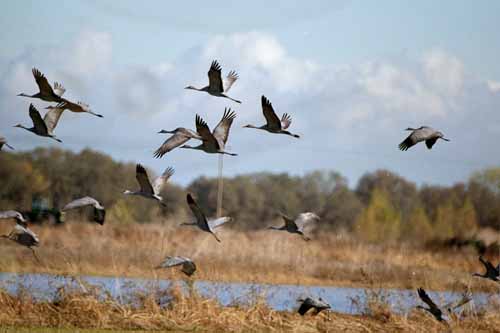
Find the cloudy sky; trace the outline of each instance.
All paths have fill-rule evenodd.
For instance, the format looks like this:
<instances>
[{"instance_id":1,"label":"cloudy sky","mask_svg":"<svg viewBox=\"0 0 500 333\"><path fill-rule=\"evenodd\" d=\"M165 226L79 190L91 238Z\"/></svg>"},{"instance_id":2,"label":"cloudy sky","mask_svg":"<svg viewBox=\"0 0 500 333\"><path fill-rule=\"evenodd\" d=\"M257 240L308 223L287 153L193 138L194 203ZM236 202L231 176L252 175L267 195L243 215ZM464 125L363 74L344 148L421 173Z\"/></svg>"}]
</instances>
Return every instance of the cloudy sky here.
<instances>
[{"instance_id":1,"label":"cloudy sky","mask_svg":"<svg viewBox=\"0 0 500 333\"><path fill-rule=\"evenodd\" d=\"M347 176L353 185L364 172L388 168L418 183L448 184L465 180L475 170L500 164L500 40L499 36L500 1L421 1L417 2L328 0L274 1L272 8L264 0L221 2L221 8L207 1L149 1L139 6L137 1L86 0L82 1L14 1L4 4L0 17L0 37L2 44L0 55L0 132L19 150L55 146L78 151L88 146L120 160L141 162L159 172L170 165L176 168L175 183L186 184L197 176L217 174L217 157L196 151L176 150L157 161L151 155L165 138L157 131L179 127L194 128L194 117L198 112L212 127L218 122L225 107L233 107L238 114L229 139L229 149L240 156L224 158L224 174L231 175L259 171L288 172L298 175L317 169L334 169ZM51 81L60 81L67 89L65 97L89 103L94 111L104 115L104 119L82 114L65 113L56 133L65 143L59 144L13 127L18 122L29 126L28 107L30 100L15 96L20 92L35 93L37 89L31 73L31 67L38 67ZM207 81L206 74L212 59L218 59L225 73L233 68L241 76L229 94L243 101L241 105L182 88L188 85L203 86ZM242 128L246 124L263 124L259 97L264 94L271 100L277 113L289 113L293 118L291 130L303 136L300 140ZM404 127L432 126L444 132L452 142L439 142L430 152L422 145L401 153L396 147L405 136ZM31 100L40 109L49 104L39 100Z\"/></svg>"}]
</instances>

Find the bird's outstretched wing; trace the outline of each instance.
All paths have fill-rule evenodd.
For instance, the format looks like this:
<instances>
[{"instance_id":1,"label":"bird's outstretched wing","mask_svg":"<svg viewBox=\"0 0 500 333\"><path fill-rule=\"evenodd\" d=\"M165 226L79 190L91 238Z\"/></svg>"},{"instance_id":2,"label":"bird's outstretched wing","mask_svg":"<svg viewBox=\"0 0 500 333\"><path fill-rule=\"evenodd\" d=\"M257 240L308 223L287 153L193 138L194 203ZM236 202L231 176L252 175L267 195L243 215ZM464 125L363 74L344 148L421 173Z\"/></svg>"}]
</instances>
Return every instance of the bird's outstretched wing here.
<instances>
[{"instance_id":1,"label":"bird's outstretched wing","mask_svg":"<svg viewBox=\"0 0 500 333\"><path fill-rule=\"evenodd\" d=\"M54 92L57 96L62 97L64 94L66 90L63 85L57 82L54 82Z\"/></svg>"},{"instance_id":2,"label":"bird's outstretched wing","mask_svg":"<svg viewBox=\"0 0 500 333\"><path fill-rule=\"evenodd\" d=\"M154 156L154 157L159 158L163 157L165 154L182 145L191 139L191 137L185 135L179 132L177 132L170 137L155 151Z\"/></svg>"},{"instance_id":3,"label":"bird's outstretched wing","mask_svg":"<svg viewBox=\"0 0 500 333\"><path fill-rule=\"evenodd\" d=\"M430 138L432 139L427 139L425 142L426 145L428 149L432 149L433 145L436 143L437 139L438 138Z\"/></svg>"},{"instance_id":4,"label":"bird's outstretched wing","mask_svg":"<svg viewBox=\"0 0 500 333\"><path fill-rule=\"evenodd\" d=\"M306 212L298 215L298 216L294 221L298 228L301 230L306 226L311 223L320 220L319 216L311 212Z\"/></svg>"},{"instance_id":5,"label":"bird's outstretched wing","mask_svg":"<svg viewBox=\"0 0 500 333\"><path fill-rule=\"evenodd\" d=\"M211 133L209 128L206 122L198 115L196 115L196 129L199 134L202 138L203 142L207 145L212 145L218 149L220 149L219 143L217 141L213 134Z\"/></svg>"},{"instance_id":6,"label":"bird's outstretched wing","mask_svg":"<svg viewBox=\"0 0 500 333\"><path fill-rule=\"evenodd\" d=\"M48 129L38 110L32 105L34 104L30 104L29 109L29 113L30 117L32 120L35 130L39 133L44 134L49 134Z\"/></svg>"},{"instance_id":7,"label":"bird's outstretched wing","mask_svg":"<svg viewBox=\"0 0 500 333\"><path fill-rule=\"evenodd\" d=\"M155 194L154 190L150 182L147 172L143 166L137 163L136 168L136 178L140 186L141 190L141 192L153 195Z\"/></svg>"},{"instance_id":8,"label":"bird's outstretched wing","mask_svg":"<svg viewBox=\"0 0 500 333\"><path fill-rule=\"evenodd\" d=\"M262 94L261 100L262 108L264 116L266 119L267 125L268 127L273 129L280 130L282 125L280 120L276 114L274 110L271 102L263 95Z\"/></svg>"},{"instance_id":9,"label":"bird's outstretched wing","mask_svg":"<svg viewBox=\"0 0 500 333\"><path fill-rule=\"evenodd\" d=\"M221 67L218 62L214 60L211 65L210 69L208 72L210 90L215 91L222 93L224 92L222 79L221 76Z\"/></svg>"},{"instance_id":10,"label":"bird's outstretched wing","mask_svg":"<svg viewBox=\"0 0 500 333\"><path fill-rule=\"evenodd\" d=\"M312 308L312 306L308 300L309 299L307 299L303 301L298 310L298 313L303 316L304 315Z\"/></svg>"},{"instance_id":11,"label":"bird's outstretched wing","mask_svg":"<svg viewBox=\"0 0 500 333\"><path fill-rule=\"evenodd\" d=\"M21 221L25 221L25 220L23 216L20 212L13 210L9 210L7 211L1 211L0 214L0 219L11 219L11 218L20 220Z\"/></svg>"},{"instance_id":12,"label":"bird's outstretched wing","mask_svg":"<svg viewBox=\"0 0 500 333\"><path fill-rule=\"evenodd\" d=\"M188 258L179 256L167 256L161 263L158 267L159 268L168 268L173 267L184 264L185 262L190 261L192 261Z\"/></svg>"},{"instance_id":13,"label":"bird's outstretched wing","mask_svg":"<svg viewBox=\"0 0 500 333\"><path fill-rule=\"evenodd\" d=\"M472 296L469 291L465 291L460 299L452 302L450 302L444 305L443 308L448 310L451 311L459 308L470 302L472 300Z\"/></svg>"},{"instance_id":14,"label":"bird's outstretched wing","mask_svg":"<svg viewBox=\"0 0 500 333\"><path fill-rule=\"evenodd\" d=\"M222 217L208 221L211 231L212 230L223 225L224 224L232 221L232 218L230 217Z\"/></svg>"},{"instance_id":15,"label":"bird's outstretched wing","mask_svg":"<svg viewBox=\"0 0 500 333\"><path fill-rule=\"evenodd\" d=\"M213 132L213 136L219 141L217 142L222 142L225 147L225 145L228 139L230 128L236 116L236 113L229 108L226 108L224 112L223 116L221 120L215 128Z\"/></svg>"},{"instance_id":16,"label":"bird's outstretched wing","mask_svg":"<svg viewBox=\"0 0 500 333\"><path fill-rule=\"evenodd\" d=\"M205 214L202 211L193 198L189 192L187 195L187 203L196 219L198 225L202 226L208 230L210 230Z\"/></svg>"},{"instance_id":17,"label":"bird's outstretched wing","mask_svg":"<svg viewBox=\"0 0 500 333\"><path fill-rule=\"evenodd\" d=\"M95 199L89 196L78 199L77 199L69 203L63 207L62 211L65 211L79 208L89 206L93 206L97 208L102 208L102 207L99 202Z\"/></svg>"},{"instance_id":18,"label":"bird's outstretched wing","mask_svg":"<svg viewBox=\"0 0 500 333\"><path fill-rule=\"evenodd\" d=\"M153 183L153 187L154 193L158 195L161 191L163 187L171 176L174 174L174 170L172 167L168 167L163 173L163 174L155 179Z\"/></svg>"},{"instance_id":19,"label":"bird's outstretched wing","mask_svg":"<svg viewBox=\"0 0 500 333\"><path fill-rule=\"evenodd\" d=\"M292 119L290 115L286 113L285 113L282 115L281 124L282 129L286 129L291 125L292 121Z\"/></svg>"},{"instance_id":20,"label":"bird's outstretched wing","mask_svg":"<svg viewBox=\"0 0 500 333\"><path fill-rule=\"evenodd\" d=\"M21 236L26 235L31 238L32 238L35 243L37 244L39 243L39 239L38 237L33 231L28 228L18 224L16 224L13 231L14 234L18 235L18 237L23 237Z\"/></svg>"},{"instance_id":21,"label":"bird's outstretched wing","mask_svg":"<svg viewBox=\"0 0 500 333\"><path fill-rule=\"evenodd\" d=\"M225 81L224 82L224 92L227 93L235 82L239 77L237 73L233 70L234 71L230 71L227 76Z\"/></svg>"},{"instance_id":22,"label":"bird's outstretched wing","mask_svg":"<svg viewBox=\"0 0 500 333\"><path fill-rule=\"evenodd\" d=\"M44 95L50 95L54 94L54 92L48 81L44 75L37 68L33 68L32 71L33 75L38 86L41 94Z\"/></svg>"},{"instance_id":23,"label":"bird's outstretched wing","mask_svg":"<svg viewBox=\"0 0 500 333\"><path fill-rule=\"evenodd\" d=\"M423 288L418 288L418 294L421 300L429 306L433 311L436 310L440 310L437 306L430 298L426 292Z\"/></svg>"},{"instance_id":24,"label":"bird's outstretched wing","mask_svg":"<svg viewBox=\"0 0 500 333\"><path fill-rule=\"evenodd\" d=\"M51 133L53 132L57 125L63 112L64 112L65 108L61 107L62 108L56 107L55 108L51 108L45 115L43 120L46 125L48 132Z\"/></svg>"}]
</instances>

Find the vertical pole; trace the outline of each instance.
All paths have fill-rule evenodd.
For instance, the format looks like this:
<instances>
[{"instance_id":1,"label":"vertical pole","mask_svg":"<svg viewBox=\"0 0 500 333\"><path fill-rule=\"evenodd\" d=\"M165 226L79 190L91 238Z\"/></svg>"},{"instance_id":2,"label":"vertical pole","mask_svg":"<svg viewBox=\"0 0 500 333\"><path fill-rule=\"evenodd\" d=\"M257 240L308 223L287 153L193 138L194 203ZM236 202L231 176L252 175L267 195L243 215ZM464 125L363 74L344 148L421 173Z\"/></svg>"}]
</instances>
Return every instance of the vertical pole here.
<instances>
[{"instance_id":1,"label":"vertical pole","mask_svg":"<svg viewBox=\"0 0 500 333\"><path fill-rule=\"evenodd\" d=\"M221 217L222 215L222 210L223 190L223 154L219 154L218 165L218 184L217 205L217 217Z\"/></svg>"}]
</instances>

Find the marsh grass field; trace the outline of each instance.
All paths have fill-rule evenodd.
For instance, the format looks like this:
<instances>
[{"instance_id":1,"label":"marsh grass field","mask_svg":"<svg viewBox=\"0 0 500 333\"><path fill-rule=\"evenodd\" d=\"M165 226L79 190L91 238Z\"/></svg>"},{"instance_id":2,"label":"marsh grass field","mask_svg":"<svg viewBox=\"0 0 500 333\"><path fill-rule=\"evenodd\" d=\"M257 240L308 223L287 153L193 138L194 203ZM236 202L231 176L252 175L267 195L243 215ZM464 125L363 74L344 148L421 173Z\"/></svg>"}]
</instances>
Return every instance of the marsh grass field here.
<instances>
[{"instance_id":1,"label":"marsh grass field","mask_svg":"<svg viewBox=\"0 0 500 333\"><path fill-rule=\"evenodd\" d=\"M5 241L1 242L0 272L45 273L68 276L94 275L177 280L186 279L178 269L160 270L154 269L166 255L181 255L191 257L197 264L198 270L191 279L225 282L361 287L372 289L385 288L444 290L498 293L500 287L493 282L472 277L472 272L483 272L474 250L427 249L423 247L398 244L377 245L360 242L348 235L324 234L307 243L299 237L270 231L242 232L227 230L220 233L222 243L217 243L211 236L189 229L157 224L123 226L111 224L100 226L73 221L61 226L32 226L43 241L37 251L41 264L36 261L29 250ZM407 313L396 313L380 296L368 295L360 306L360 314L345 314L334 311L302 317L294 312L273 310L256 294L256 301L249 304L223 306L213 299L207 299L193 292L186 295L174 288L163 291L173 297L169 307L160 307L153 292L140 295L140 305L124 305L111 298L104 299L97 289L89 288L90 292L63 291L58 299L44 302L36 301L27 292L14 295L4 292L0 293L0 332L75 332L74 328L99 330L233 331L238 332L257 331L334 332L341 331L364 332L439 332L451 329L455 332L500 332L500 305L494 302L476 311L465 311L460 318L451 319L450 326L439 323L426 313L418 310L412 310ZM0 233L6 232L9 224L0 225ZM489 256L496 263L500 257Z\"/></svg>"}]
</instances>

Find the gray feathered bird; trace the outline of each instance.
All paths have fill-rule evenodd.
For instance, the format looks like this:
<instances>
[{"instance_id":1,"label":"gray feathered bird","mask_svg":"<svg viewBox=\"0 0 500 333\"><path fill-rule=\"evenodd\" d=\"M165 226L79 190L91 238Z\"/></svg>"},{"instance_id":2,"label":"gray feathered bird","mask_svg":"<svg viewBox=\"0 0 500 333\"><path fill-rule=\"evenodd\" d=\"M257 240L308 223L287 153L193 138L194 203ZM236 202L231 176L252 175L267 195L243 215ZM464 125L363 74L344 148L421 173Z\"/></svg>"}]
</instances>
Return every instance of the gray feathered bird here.
<instances>
[{"instance_id":1,"label":"gray feathered bird","mask_svg":"<svg viewBox=\"0 0 500 333\"><path fill-rule=\"evenodd\" d=\"M291 116L286 113L283 114L281 120L277 116L270 101L262 94L261 101L262 109L264 116L266 119L266 124L261 126L256 126L249 124L242 127L247 128L252 128L257 129L264 130L271 133L288 135L296 138L300 138L300 136L287 131L292 122Z\"/></svg>"},{"instance_id":2,"label":"gray feathered bird","mask_svg":"<svg viewBox=\"0 0 500 333\"><path fill-rule=\"evenodd\" d=\"M201 150L207 153L228 154L226 155L237 156L237 154L225 151L225 147L228 139L230 129L234 119L235 119L236 115L230 108L226 108L221 120L211 133L210 130L206 122L198 115L196 115L196 129L202 140L202 144L193 147L188 145L180 146L183 148Z\"/></svg>"},{"instance_id":3,"label":"gray feathered bird","mask_svg":"<svg viewBox=\"0 0 500 333\"><path fill-rule=\"evenodd\" d=\"M428 312L433 315L435 319L441 322L446 322L446 319L442 309L444 309L450 314L451 314L453 310L458 309L472 300L472 297L468 293L464 293L461 298L457 301L451 302L446 304L441 308L436 305L428 295L423 288L418 288L417 291L419 297L423 302L427 304L428 307L424 307L419 305L417 307L418 309L422 309Z\"/></svg>"},{"instance_id":4,"label":"gray feathered bird","mask_svg":"<svg viewBox=\"0 0 500 333\"><path fill-rule=\"evenodd\" d=\"M181 271L188 276L192 276L196 270L197 268L194 262L190 259L186 257L178 256L167 256L162 262L160 265L156 267L157 269L164 268L169 268L177 266L182 265L182 267Z\"/></svg>"},{"instance_id":5,"label":"gray feathered bird","mask_svg":"<svg viewBox=\"0 0 500 333\"><path fill-rule=\"evenodd\" d=\"M232 221L232 217L222 217L208 220L205 215L195 201L189 192L187 195L187 203L196 219L196 221L191 223L183 223L180 225L187 226L196 226L203 231L211 233L218 242L221 242L215 233L215 229L228 222Z\"/></svg>"},{"instance_id":6,"label":"gray feathered bird","mask_svg":"<svg viewBox=\"0 0 500 333\"><path fill-rule=\"evenodd\" d=\"M0 237L8 239L28 248L31 250L36 260L40 263L40 261L33 248L39 246L39 240L36 234L27 227L20 224L16 224L11 232L7 235L1 235Z\"/></svg>"},{"instance_id":7,"label":"gray feathered bird","mask_svg":"<svg viewBox=\"0 0 500 333\"><path fill-rule=\"evenodd\" d=\"M65 110L59 109L52 109L48 111L45 115L43 120L38 110L30 103L29 110L29 115L33 123L33 127L29 128L24 126L20 124L13 126L15 127L22 128L35 134L39 136L52 138L52 139L62 143L53 133L58 123L62 113Z\"/></svg>"},{"instance_id":8,"label":"gray feathered bird","mask_svg":"<svg viewBox=\"0 0 500 333\"><path fill-rule=\"evenodd\" d=\"M485 272L484 274L474 273L473 276L475 276L492 280L496 282L500 282L500 264L495 267L493 265L490 261L485 260L481 255L478 260L483 264L485 268Z\"/></svg>"},{"instance_id":9,"label":"gray feathered bird","mask_svg":"<svg viewBox=\"0 0 500 333\"><path fill-rule=\"evenodd\" d=\"M305 212L307 213L302 213L294 220L285 215L286 214L280 213L280 214L283 219L285 223L283 226L279 227L272 226L267 229L273 230L286 231L292 233L298 234L302 236L304 240L308 241L311 239L304 235L304 230L305 226L312 222L319 221L321 217L311 212Z\"/></svg>"},{"instance_id":10,"label":"gray feathered bird","mask_svg":"<svg viewBox=\"0 0 500 333\"><path fill-rule=\"evenodd\" d=\"M130 195L141 196L145 198L155 200L164 206L167 205L163 203L163 199L160 195L160 192L167 182L170 177L174 174L174 170L172 167L168 167L163 174L155 179L153 183L150 182L146 169L142 165L138 164L136 166L136 179L140 186L140 190L133 191L127 190L122 193L126 195Z\"/></svg>"},{"instance_id":11,"label":"gray feathered bird","mask_svg":"<svg viewBox=\"0 0 500 333\"><path fill-rule=\"evenodd\" d=\"M28 95L23 93L18 94L18 96L33 98L38 98L48 102L54 102L58 103L62 101L61 97L64 93L66 91L64 87L60 84L56 82L54 84L54 88L51 87L48 81L44 75L37 69L33 67L32 72L39 89L38 93L32 95Z\"/></svg>"},{"instance_id":12,"label":"gray feathered bird","mask_svg":"<svg viewBox=\"0 0 500 333\"><path fill-rule=\"evenodd\" d=\"M301 304L298 310L298 313L303 316L304 315L311 309L315 309L315 315L319 314L321 311L326 310L331 308L330 305L321 298L316 298L308 297L304 299L299 298L297 301L302 303Z\"/></svg>"},{"instance_id":13,"label":"gray feathered bird","mask_svg":"<svg viewBox=\"0 0 500 333\"><path fill-rule=\"evenodd\" d=\"M159 134L174 134L168 138L154 153L154 157L159 158L163 157L165 154L182 145L191 139L203 140L203 138L196 132L189 129L183 128L177 128L171 131L163 130L160 131Z\"/></svg>"},{"instance_id":14,"label":"gray feathered bird","mask_svg":"<svg viewBox=\"0 0 500 333\"><path fill-rule=\"evenodd\" d=\"M99 224L103 225L105 221L106 212L104 207L95 199L87 196L73 201L69 203L63 207L62 211L65 212L69 210L82 208L85 207L92 206L94 211L94 216L93 221Z\"/></svg>"},{"instance_id":15,"label":"gray feathered bird","mask_svg":"<svg viewBox=\"0 0 500 333\"><path fill-rule=\"evenodd\" d=\"M241 101L232 98L226 95L236 80L239 78L237 73L234 71L230 71L226 78L225 82L223 82L221 72L221 67L218 62L214 60L211 65L208 75L209 81L209 85L202 88L197 88L191 85L186 87L185 89L207 92L209 94L213 96L226 98L238 103L241 103Z\"/></svg>"},{"instance_id":16,"label":"gray feathered bird","mask_svg":"<svg viewBox=\"0 0 500 333\"><path fill-rule=\"evenodd\" d=\"M451 141L445 137L444 139L444 134L430 127L425 126L421 126L420 128L409 128L405 129L412 132L404 141L399 144L399 149L403 151L407 150L418 143L424 141L428 149L431 149L438 139L441 139L445 141Z\"/></svg>"}]
</instances>

